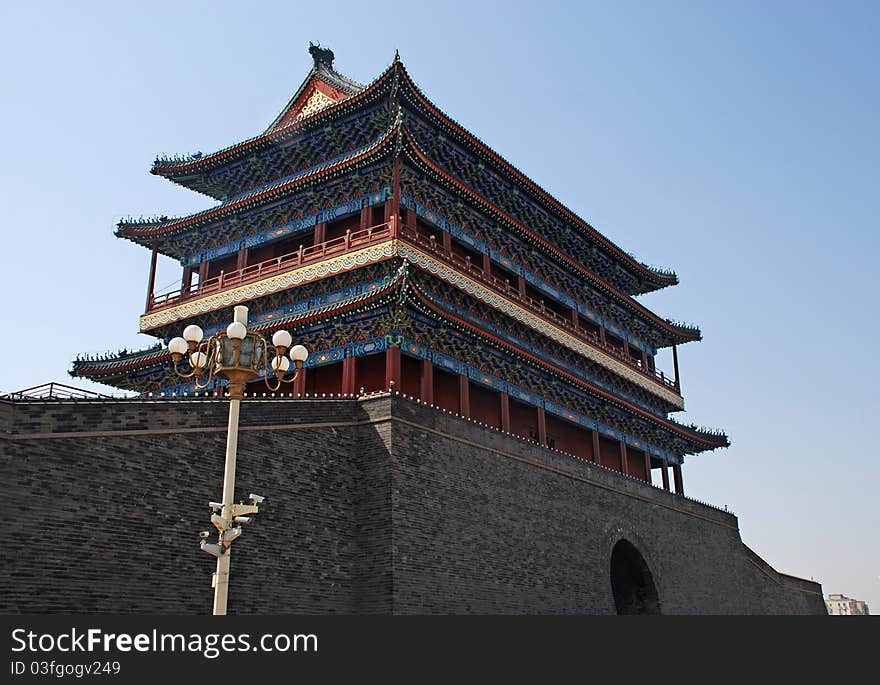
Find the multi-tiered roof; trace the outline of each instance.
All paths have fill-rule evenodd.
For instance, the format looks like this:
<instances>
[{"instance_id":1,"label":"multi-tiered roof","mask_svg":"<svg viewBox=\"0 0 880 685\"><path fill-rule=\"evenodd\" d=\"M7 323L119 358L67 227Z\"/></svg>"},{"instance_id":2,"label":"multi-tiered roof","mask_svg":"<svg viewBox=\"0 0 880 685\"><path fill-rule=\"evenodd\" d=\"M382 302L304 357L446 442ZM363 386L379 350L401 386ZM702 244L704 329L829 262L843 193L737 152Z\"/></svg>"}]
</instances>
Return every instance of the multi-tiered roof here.
<instances>
[{"instance_id":1,"label":"multi-tiered roof","mask_svg":"<svg viewBox=\"0 0 880 685\"><path fill-rule=\"evenodd\" d=\"M188 322L197 321L209 332L226 321L230 305L248 302L254 324L266 330L288 326L315 351L309 362L316 368L356 357L364 370L369 358L384 350L397 350L521 402L573 425L586 426L677 464L683 455L727 445L725 435L675 423L667 414L683 409L679 383L654 368L656 350L700 339L700 330L660 318L633 297L677 283L676 274L637 261L437 108L414 83L398 57L371 85L363 86L336 72L330 51L311 46L315 65L283 111L261 135L211 154L156 160L151 172L218 200L218 205L188 216L119 222L117 235L178 260L185 269L181 290L152 297L140 321L141 331L166 341ZM113 358L76 361L72 373L138 391L170 389L177 384L169 370L167 350L159 348ZM343 370L343 385L354 379Z\"/></svg>"}]
</instances>

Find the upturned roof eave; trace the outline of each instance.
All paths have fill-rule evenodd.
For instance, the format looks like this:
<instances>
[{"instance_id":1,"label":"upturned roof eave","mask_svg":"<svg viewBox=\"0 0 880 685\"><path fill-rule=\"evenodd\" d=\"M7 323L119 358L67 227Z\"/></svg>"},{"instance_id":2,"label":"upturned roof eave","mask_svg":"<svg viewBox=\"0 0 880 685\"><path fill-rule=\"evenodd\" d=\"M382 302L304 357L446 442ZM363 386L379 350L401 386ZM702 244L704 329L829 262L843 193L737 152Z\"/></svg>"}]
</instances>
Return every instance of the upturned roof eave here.
<instances>
[{"instance_id":1,"label":"upturned roof eave","mask_svg":"<svg viewBox=\"0 0 880 685\"><path fill-rule=\"evenodd\" d=\"M381 288L351 295L335 302L311 309L292 313L275 319L254 324L249 328L264 335L285 327L301 326L314 319L372 303L397 291L405 281L406 273L405 268L400 268L394 273L389 275L386 283ZM69 372L72 377L80 377L93 379L115 375L133 370L147 368L171 362L171 354L167 348L155 346L109 358L83 359L75 359Z\"/></svg>"},{"instance_id":2,"label":"upturned roof eave","mask_svg":"<svg viewBox=\"0 0 880 685\"><path fill-rule=\"evenodd\" d=\"M180 233L190 225L197 226L207 219L212 220L225 215L235 209L250 209L263 201L270 202L284 196L285 192L291 190L321 174L338 173L361 160L367 160L371 153L375 154L374 162L381 157L383 145L387 146L384 152L390 152L392 140L401 133L406 148L426 162L435 166L410 135L406 132L400 111L396 120L388 129L384 135L369 145L351 152L340 159L288 180L272 182L213 208L184 217L159 221L137 222L132 229L129 224L120 223L116 235L146 247ZM631 297L582 267L578 267L583 274L605 289L636 314L642 313L647 316L649 321L660 326L668 340L668 345L684 343L701 339L699 329L683 328L676 324L660 318ZM451 179L496 212L501 212L483 198L457 180ZM160 253L176 259L180 257L178 253L160 247ZM525 227L520 226L520 230L531 234ZM503 215L508 220L519 226L516 221ZM532 235L536 239L541 240L539 236Z\"/></svg>"},{"instance_id":3,"label":"upturned roof eave","mask_svg":"<svg viewBox=\"0 0 880 685\"><path fill-rule=\"evenodd\" d=\"M164 162L157 160L150 173L165 177L173 182L219 200L218 194L195 181L205 170L240 159L243 155L300 129L333 117L347 106L358 104L392 73L402 73L404 77L402 82L438 122L483 154L485 158L532 192L533 197L549 209L575 225L582 233L624 264L628 264L631 272L641 285L628 295L642 294L678 284L679 280L676 274L660 270L638 261L576 214L478 138L445 113L427 97L415 83L400 60L396 59L380 76L367 86L362 86L324 65L312 68L294 95L269 127L260 135L211 154L181 161ZM280 128L275 128L314 78L321 78L335 87L345 86L340 90L362 88L351 96L309 117Z\"/></svg>"},{"instance_id":4,"label":"upturned roof eave","mask_svg":"<svg viewBox=\"0 0 880 685\"><path fill-rule=\"evenodd\" d=\"M409 86L411 91L436 118L443 125L449 130L460 135L464 141L483 153L485 158L495 163L521 184L532 190L532 195L548 208L572 222L588 238L598 243L621 261L630 265L632 272L652 281L657 286L641 292L648 292L679 283L677 275L673 272L662 271L638 261L584 220L499 154L456 121L431 101L414 82L401 62L400 67L404 77L404 83Z\"/></svg>"},{"instance_id":5,"label":"upturned roof eave","mask_svg":"<svg viewBox=\"0 0 880 685\"><path fill-rule=\"evenodd\" d=\"M629 310L643 318L663 331L669 341L667 346L701 340L701 335L698 329L687 329L659 317L631 296L617 288L565 255L548 241L535 234L471 188L448 174L421 149L403 125L402 131L405 148L414 155L434 173L441 173L447 180L471 195L490 211L517 228L521 233L542 244L581 275L603 289Z\"/></svg>"},{"instance_id":6,"label":"upturned roof eave","mask_svg":"<svg viewBox=\"0 0 880 685\"><path fill-rule=\"evenodd\" d=\"M126 239L149 248L154 243L182 232L190 227L203 225L206 221L224 217L235 210L250 209L264 203L282 198L288 192L308 182L344 171L360 163L371 163L380 160L383 155L393 152L393 143L400 126L399 117L383 135L368 145L353 151L341 158L281 181L275 181L211 208L183 217L162 221L136 222L120 222L115 233L117 237Z\"/></svg>"},{"instance_id":7,"label":"upturned roof eave","mask_svg":"<svg viewBox=\"0 0 880 685\"><path fill-rule=\"evenodd\" d=\"M312 115L278 128L276 127L319 71L313 68L294 95L273 122L263 133L204 156L193 156L177 161L156 159L150 172L187 187L192 187L183 179L194 178L208 170L236 161L253 152L310 126L323 124L327 119L331 119L341 111L357 106L368 100L394 69L393 64L371 83L361 87L360 91ZM209 192L192 188L213 197ZM339 77L343 76L334 71Z\"/></svg>"}]
</instances>

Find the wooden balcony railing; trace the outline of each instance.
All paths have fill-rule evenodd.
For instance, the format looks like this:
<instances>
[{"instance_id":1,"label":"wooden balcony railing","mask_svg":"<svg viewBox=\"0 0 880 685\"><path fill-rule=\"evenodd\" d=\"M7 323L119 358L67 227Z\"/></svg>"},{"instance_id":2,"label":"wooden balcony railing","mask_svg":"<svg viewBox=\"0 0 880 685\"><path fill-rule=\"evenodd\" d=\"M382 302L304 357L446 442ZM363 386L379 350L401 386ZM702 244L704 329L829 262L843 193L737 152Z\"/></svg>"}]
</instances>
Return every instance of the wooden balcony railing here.
<instances>
[{"instance_id":1,"label":"wooden balcony railing","mask_svg":"<svg viewBox=\"0 0 880 685\"><path fill-rule=\"evenodd\" d=\"M306 247L301 245L297 251L276 257L233 271L225 272L185 289L180 289L154 296L147 313L192 299L258 280L318 261L391 239L392 233L390 222L348 233L344 236ZM679 393L678 381L669 378L661 371L645 367L640 360L634 359L623 350L604 341L595 333L573 322L571 318L562 316L540 300L533 299L504 279L487 272L481 266L448 250L431 235L401 225L401 237L421 247L462 271L466 272L506 297L523 305L534 313L594 347L623 362L635 370L665 387Z\"/></svg>"},{"instance_id":2,"label":"wooden balcony railing","mask_svg":"<svg viewBox=\"0 0 880 685\"><path fill-rule=\"evenodd\" d=\"M321 261L330 256L335 256L359 249L371 244L388 240L391 235L390 225L385 223L376 226L347 233L343 236L315 245L305 247L301 245L297 251L249 265L239 270L225 272L190 287L156 295L148 312L164 308L195 297L199 297L258 280L296 268L309 263Z\"/></svg>"},{"instance_id":3,"label":"wooden balcony railing","mask_svg":"<svg viewBox=\"0 0 880 685\"><path fill-rule=\"evenodd\" d=\"M408 227L401 227L401 234L403 238L424 248L459 269L466 272L506 297L523 305L536 314L592 346L621 361L652 380L678 393L679 389L677 381L666 376L663 371L647 368L638 360L634 359L618 347L602 341L599 335L573 322L571 318L561 316L550 308L542 300L536 300L521 292L507 280L486 272L482 267L444 248L443 244L432 236Z\"/></svg>"}]
</instances>

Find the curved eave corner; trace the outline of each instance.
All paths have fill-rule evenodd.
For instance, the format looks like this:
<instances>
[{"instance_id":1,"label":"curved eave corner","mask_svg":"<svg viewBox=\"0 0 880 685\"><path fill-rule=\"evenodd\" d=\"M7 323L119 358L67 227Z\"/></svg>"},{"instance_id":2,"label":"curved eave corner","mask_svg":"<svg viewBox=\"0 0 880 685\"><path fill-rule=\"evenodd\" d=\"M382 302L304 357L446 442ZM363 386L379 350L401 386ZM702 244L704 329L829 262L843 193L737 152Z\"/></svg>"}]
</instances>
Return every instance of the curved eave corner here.
<instances>
[{"instance_id":1,"label":"curved eave corner","mask_svg":"<svg viewBox=\"0 0 880 685\"><path fill-rule=\"evenodd\" d=\"M729 438L723 431L701 428L694 425L682 426L691 431L700 443L705 446L701 449L697 451L691 452L691 454L697 454L730 447L731 443Z\"/></svg>"},{"instance_id":2,"label":"curved eave corner","mask_svg":"<svg viewBox=\"0 0 880 685\"><path fill-rule=\"evenodd\" d=\"M642 279L639 291L630 295L639 295L657 291L667 287L678 285L680 281L677 275L674 271L659 268L640 262L644 268L648 270L656 277L652 279Z\"/></svg>"},{"instance_id":3,"label":"curved eave corner","mask_svg":"<svg viewBox=\"0 0 880 685\"><path fill-rule=\"evenodd\" d=\"M115 237L128 240L142 246L149 248L156 239L155 237L147 237L156 235L161 237L161 230L164 226L172 224L182 218L180 217L169 217L164 216L157 218L135 219L124 219L118 222L113 233Z\"/></svg>"},{"instance_id":4,"label":"curved eave corner","mask_svg":"<svg viewBox=\"0 0 880 685\"><path fill-rule=\"evenodd\" d=\"M677 334L678 338L673 344L684 344L690 342L698 342L702 340L703 336L701 330L696 325L685 324L668 319L665 320L673 333Z\"/></svg>"},{"instance_id":5,"label":"curved eave corner","mask_svg":"<svg viewBox=\"0 0 880 685\"><path fill-rule=\"evenodd\" d=\"M132 352L124 351L119 353L100 356L80 356L73 360L68 374L72 377L80 377L93 379L117 374L149 364L162 361L166 358L170 360L170 352L160 346L155 346Z\"/></svg>"}]
</instances>

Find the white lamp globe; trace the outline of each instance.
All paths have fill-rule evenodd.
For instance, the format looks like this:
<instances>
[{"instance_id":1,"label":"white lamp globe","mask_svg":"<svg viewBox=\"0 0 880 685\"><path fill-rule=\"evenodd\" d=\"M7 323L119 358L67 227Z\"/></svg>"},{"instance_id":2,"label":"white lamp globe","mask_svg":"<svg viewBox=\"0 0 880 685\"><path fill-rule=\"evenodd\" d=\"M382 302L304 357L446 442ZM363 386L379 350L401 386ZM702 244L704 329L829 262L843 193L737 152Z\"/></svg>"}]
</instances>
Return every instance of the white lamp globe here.
<instances>
[{"instance_id":1,"label":"white lamp globe","mask_svg":"<svg viewBox=\"0 0 880 685\"><path fill-rule=\"evenodd\" d=\"M244 339L247 333L247 329L245 325L240 322L236 321L227 326L226 331L228 338L241 340Z\"/></svg>"},{"instance_id":2,"label":"white lamp globe","mask_svg":"<svg viewBox=\"0 0 880 685\"><path fill-rule=\"evenodd\" d=\"M290 349L289 356L294 362L298 362L302 363L307 359L308 355L308 351L304 346L300 345L296 345Z\"/></svg>"},{"instance_id":3,"label":"white lamp globe","mask_svg":"<svg viewBox=\"0 0 880 685\"><path fill-rule=\"evenodd\" d=\"M195 352L190 355L190 362L194 368L202 368L206 365L207 361L207 357L205 353L201 352Z\"/></svg>"},{"instance_id":4,"label":"white lamp globe","mask_svg":"<svg viewBox=\"0 0 880 685\"><path fill-rule=\"evenodd\" d=\"M183 332L183 339L188 342L198 343L202 341L203 337L203 330L198 326L193 324L186 327Z\"/></svg>"},{"instance_id":5,"label":"white lamp globe","mask_svg":"<svg viewBox=\"0 0 880 685\"><path fill-rule=\"evenodd\" d=\"M280 373L284 373L289 369L290 365L290 361L285 357L281 356L277 356L272 359L271 365L274 372Z\"/></svg>"},{"instance_id":6,"label":"white lamp globe","mask_svg":"<svg viewBox=\"0 0 880 685\"><path fill-rule=\"evenodd\" d=\"M172 354L178 354L182 355L187 353L188 349L187 343L185 339L181 337L175 337L169 342L168 349Z\"/></svg>"},{"instance_id":7,"label":"white lamp globe","mask_svg":"<svg viewBox=\"0 0 880 685\"><path fill-rule=\"evenodd\" d=\"M292 337L288 331L284 330L278 330L273 335L272 342L275 347L279 347L290 348L292 341Z\"/></svg>"}]
</instances>

